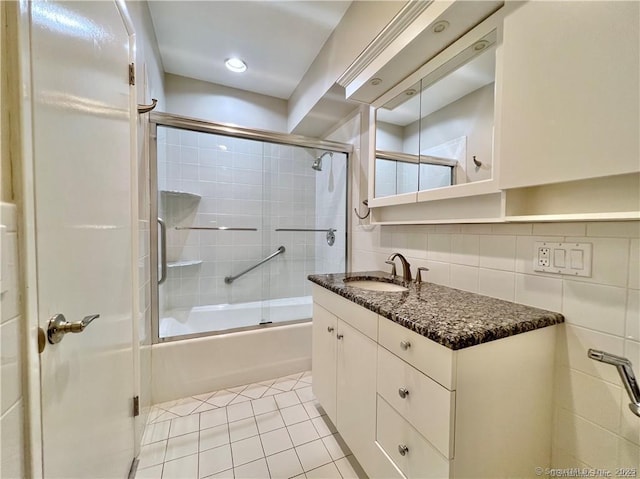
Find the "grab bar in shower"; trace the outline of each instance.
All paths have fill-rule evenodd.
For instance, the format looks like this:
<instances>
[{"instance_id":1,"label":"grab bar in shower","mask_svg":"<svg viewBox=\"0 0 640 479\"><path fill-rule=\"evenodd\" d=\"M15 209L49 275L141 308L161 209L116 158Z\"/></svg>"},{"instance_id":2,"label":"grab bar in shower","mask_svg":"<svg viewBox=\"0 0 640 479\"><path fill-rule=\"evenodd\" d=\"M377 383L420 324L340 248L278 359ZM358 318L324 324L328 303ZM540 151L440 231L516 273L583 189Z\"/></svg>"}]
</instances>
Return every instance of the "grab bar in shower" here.
<instances>
[{"instance_id":1,"label":"grab bar in shower","mask_svg":"<svg viewBox=\"0 0 640 479\"><path fill-rule=\"evenodd\" d=\"M335 233L337 230L333 228L323 229L313 229L291 228L276 228L275 231L278 232L326 232L326 240L328 245L332 247L335 242Z\"/></svg>"},{"instance_id":2,"label":"grab bar in shower","mask_svg":"<svg viewBox=\"0 0 640 479\"><path fill-rule=\"evenodd\" d=\"M629 404L629 408L636 416L640 417L640 388L633 372L631 361L629 359L599 350L588 349L588 357L594 360L615 366L631 401Z\"/></svg>"},{"instance_id":3,"label":"grab bar in shower","mask_svg":"<svg viewBox=\"0 0 640 479\"><path fill-rule=\"evenodd\" d=\"M158 217L157 220L159 226L160 236L160 254L161 272L160 277L158 280L158 285L164 283L167 277L167 261L166 238L166 224L162 219Z\"/></svg>"},{"instance_id":4,"label":"grab bar in shower","mask_svg":"<svg viewBox=\"0 0 640 479\"><path fill-rule=\"evenodd\" d=\"M258 229L256 228L229 227L192 227L176 226L175 229L178 230L208 230L231 231L258 231Z\"/></svg>"},{"instance_id":5,"label":"grab bar in shower","mask_svg":"<svg viewBox=\"0 0 640 479\"><path fill-rule=\"evenodd\" d=\"M231 284L237 279L254 269L286 251L286 248L283 246L279 246L276 251L249 268L234 276L228 276L223 279L226 284Z\"/></svg>"}]
</instances>

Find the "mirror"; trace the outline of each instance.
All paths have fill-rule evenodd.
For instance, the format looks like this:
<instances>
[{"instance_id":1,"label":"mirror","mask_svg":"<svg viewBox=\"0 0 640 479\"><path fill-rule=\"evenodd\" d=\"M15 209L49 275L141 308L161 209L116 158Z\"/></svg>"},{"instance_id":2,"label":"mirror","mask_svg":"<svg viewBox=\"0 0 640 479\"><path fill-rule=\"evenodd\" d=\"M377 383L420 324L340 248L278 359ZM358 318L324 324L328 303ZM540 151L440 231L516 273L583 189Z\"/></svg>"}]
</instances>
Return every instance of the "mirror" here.
<instances>
[{"instance_id":1,"label":"mirror","mask_svg":"<svg viewBox=\"0 0 640 479\"><path fill-rule=\"evenodd\" d=\"M496 30L463 48L455 44L440 55L446 56L452 49L458 52L454 55L450 54L444 63L429 62L418 71L422 73L421 79L392 98L376 110L376 145L374 197L378 198L492 179Z\"/></svg>"}]
</instances>

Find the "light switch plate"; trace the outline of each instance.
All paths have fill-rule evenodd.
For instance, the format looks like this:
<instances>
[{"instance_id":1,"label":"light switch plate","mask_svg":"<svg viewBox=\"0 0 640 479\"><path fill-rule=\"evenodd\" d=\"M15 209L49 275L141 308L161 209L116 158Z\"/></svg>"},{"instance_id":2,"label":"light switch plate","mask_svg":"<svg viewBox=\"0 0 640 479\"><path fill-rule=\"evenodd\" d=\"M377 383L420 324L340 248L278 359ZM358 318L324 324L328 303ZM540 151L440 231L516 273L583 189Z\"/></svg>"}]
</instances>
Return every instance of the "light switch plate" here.
<instances>
[{"instance_id":1,"label":"light switch plate","mask_svg":"<svg viewBox=\"0 0 640 479\"><path fill-rule=\"evenodd\" d=\"M533 256L533 270L535 271L573 276L591 277L592 253L592 243L576 243L564 242L560 243L550 242L535 242Z\"/></svg>"}]
</instances>

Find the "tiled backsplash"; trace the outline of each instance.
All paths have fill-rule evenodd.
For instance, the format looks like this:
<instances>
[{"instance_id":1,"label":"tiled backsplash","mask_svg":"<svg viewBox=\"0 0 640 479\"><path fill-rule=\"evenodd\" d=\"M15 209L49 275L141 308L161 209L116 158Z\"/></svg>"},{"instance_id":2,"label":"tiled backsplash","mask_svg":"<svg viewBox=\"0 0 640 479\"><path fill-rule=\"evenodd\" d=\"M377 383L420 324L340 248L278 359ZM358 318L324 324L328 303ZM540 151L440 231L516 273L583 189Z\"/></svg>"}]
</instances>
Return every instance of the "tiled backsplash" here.
<instances>
[{"instance_id":1,"label":"tiled backsplash","mask_svg":"<svg viewBox=\"0 0 640 479\"><path fill-rule=\"evenodd\" d=\"M640 222L623 222L400 226L353 226L353 243L352 270L389 270L384 262L391 252L399 251L406 256L414 272L419 265L428 267L427 280L452 287L529 305L562 312L567 317L557 345L556 377L555 392L555 411L553 449L553 464L557 467L583 467L606 468L615 473L616 467L640 467L640 420L629 411L627 395L614 368L587 358L587 350L592 347L628 357L633 363L636 375L640 375ZM533 242L546 240L593 243L593 269L591 278L578 278L533 272Z\"/></svg>"},{"instance_id":2,"label":"tiled backsplash","mask_svg":"<svg viewBox=\"0 0 640 479\"><path fill-rule=\"evenodd\" d=\"M0 228L1 280L0 353L1 372L0 376L1 406L0 429L2 434L0 456L2 458L0 476L10 478L24 477L24 416L25 400L23 394L22 364L23 356L21 351L23 326L20 314L20 302L18 276L19 272L18 263L17 222L16 205L1 203L0 208L1 221Z\"/></svg>"}]
</instances>

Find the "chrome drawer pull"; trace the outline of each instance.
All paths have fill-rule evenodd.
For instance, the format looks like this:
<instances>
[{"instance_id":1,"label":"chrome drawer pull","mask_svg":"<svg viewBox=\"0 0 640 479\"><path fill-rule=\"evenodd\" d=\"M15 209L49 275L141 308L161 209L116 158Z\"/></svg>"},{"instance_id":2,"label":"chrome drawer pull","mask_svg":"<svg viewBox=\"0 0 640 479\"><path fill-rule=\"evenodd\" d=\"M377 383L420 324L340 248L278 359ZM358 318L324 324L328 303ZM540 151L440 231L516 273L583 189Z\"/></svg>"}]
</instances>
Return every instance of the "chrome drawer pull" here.
<instances>
[{"instance_id":1,"label":"chrome drawer pull","mask_svg":"<svg viewBox=\"0 0 640 479\"><path fill-rule=\"evenodd\" d=\"M408 341L401 341L400 344L401 349L406 351L408 349L411 347L411 343Z\"/></svg>"},{"instance_id":2,"label":"chrome drawer pull","mask_svg":"<svg viewBox=\"0 0 640 479\"><path fill-rule=\"evenodd\" d=\"M404 399L409 395L409 391L405 388L400 388L398 391L399 396Z\"/></svg>"},{"instance_id":3,"label":"chrome drawer pull","mask_svg":"<svg viewBox=\"0 0 640 479\"><path fill-rule=\"evenodd\" d=\"M330 333L334 331L334 327L329 326L328 328L327 326L327 331Z\"/></svg>"},{"instance_id":4,"label":"chrome drawer pull","mask_svg":"<svg viewBox=\"0 0 640 479\"><path fill-rule=\"evenodd\" d=\"M408 453L409 449L406 445L402 444L398 446L398 452L399 452L401 456L405 456Z\"/></svg>"}]
</instances>

